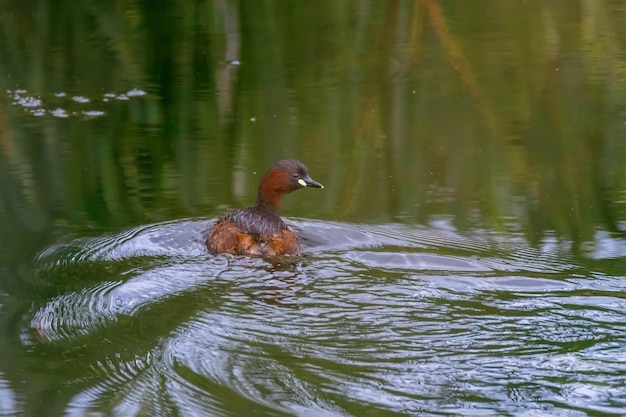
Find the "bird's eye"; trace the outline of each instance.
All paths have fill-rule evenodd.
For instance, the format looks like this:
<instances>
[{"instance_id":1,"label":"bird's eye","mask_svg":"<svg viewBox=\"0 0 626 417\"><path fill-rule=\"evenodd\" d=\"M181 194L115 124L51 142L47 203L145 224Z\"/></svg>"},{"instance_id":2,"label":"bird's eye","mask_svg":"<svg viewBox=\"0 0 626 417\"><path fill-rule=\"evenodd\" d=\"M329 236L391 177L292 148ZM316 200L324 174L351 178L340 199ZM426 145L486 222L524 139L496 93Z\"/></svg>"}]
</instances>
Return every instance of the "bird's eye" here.
<instances>
[{"instance_id":1,"label":"bird's eye","mask_svg":"<svg viewBox=\"0 0 626 417\"><path fill-rule=\"evenodd\" d=\"M298 173L294 173L292 176L292 178L296 179L300 177L299 176Z\"/></svg>"}]
</instances>

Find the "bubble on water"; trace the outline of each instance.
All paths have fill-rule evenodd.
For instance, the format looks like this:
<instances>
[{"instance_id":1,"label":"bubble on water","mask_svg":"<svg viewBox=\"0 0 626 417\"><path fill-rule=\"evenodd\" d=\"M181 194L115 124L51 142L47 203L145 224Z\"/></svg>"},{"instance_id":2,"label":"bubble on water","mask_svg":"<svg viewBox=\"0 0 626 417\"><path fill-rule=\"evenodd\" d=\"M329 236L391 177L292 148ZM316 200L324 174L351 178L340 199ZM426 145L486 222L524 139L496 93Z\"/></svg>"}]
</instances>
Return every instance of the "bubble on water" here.
<instances>
[{"instance_id":1,"label":"bubble on water","mask_svg":"<svg viewBox=\"0 0 626 417\"><path fill-rule=\"evenodd\" d=\"M134 88L126 93L127 96L130 97L136 97L143 96L147 94L145 91Z\"/></svg>"},{"instance_id":2,"label":"bubble on water","mask_svg":"<svg viewBox=\"0 0 626 417\"><path fill-rule=\"evenodd\" d=\"M64 118L68 118L69 116L65 110L60 108L58 108L56 109L51 111L50 113L53 117Z\"/></svg>"},{"instance_id":3,"label":"bubble on water","mask_svg":"<svg viewBox=\"0 0 626 417\"><path fill-rule=\"evenodd\" d=\"M19 105L23 107L38 107L42 105L42 101L40 98L30 97L23 97L15 96L16 100L13 104Z\"/></svg>"},{"instance_id":4,"label":"bubble on water","mask_svg":"<svg viewBox=\"0 0 626 417\"><path fill-rule=\"evenodd\" d=\"M106 114L104 111L96 110L93 110L89 111L84 111L81 113L85 116L92 117L100 117L105 115Z\"/></svg>"}]
</instances>

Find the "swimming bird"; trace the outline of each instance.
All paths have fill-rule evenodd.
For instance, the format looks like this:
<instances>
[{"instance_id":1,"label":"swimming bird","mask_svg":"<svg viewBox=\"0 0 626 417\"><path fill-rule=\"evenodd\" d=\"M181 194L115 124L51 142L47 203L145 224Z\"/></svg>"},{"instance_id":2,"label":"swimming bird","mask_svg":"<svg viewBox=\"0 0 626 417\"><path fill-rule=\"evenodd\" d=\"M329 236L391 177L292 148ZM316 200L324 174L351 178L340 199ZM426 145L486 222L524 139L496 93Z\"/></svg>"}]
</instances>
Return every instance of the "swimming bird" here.
<instances>
[{"instance_id":1,"label":"swimming bird","mask_svg":"<svg viewBox=\"0 0 626 417\"><path fill-rule=\"evenodd\" d=\"M235 255L255 255L268 256L298 254L301 250L299 238L284 222L279 215L279 205L283 195L305 187L324 188L324 186L310 177L307 167L302 162L292 159L279 161L265 173L259 185L256 203L250 207L233 211L218 220L209 231L206 243L208 250L211 254L228 253Z\"/></svg>"}]
</instances>

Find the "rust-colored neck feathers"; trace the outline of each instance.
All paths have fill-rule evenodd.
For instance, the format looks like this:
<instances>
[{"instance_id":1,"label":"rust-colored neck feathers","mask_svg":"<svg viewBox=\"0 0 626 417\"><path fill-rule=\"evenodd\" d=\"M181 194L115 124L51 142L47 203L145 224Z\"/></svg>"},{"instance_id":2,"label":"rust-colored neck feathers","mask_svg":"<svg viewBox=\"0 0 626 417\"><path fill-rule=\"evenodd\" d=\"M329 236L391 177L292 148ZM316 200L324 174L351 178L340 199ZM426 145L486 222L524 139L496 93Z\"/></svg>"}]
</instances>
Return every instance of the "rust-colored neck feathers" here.
<instances>
[{"instance_id":1,"label":"rust-colored neck feathers","mask_svg":"<svg viewBox=\"0 0 626 417\"><path fill-rule=\"evenodd\" d=\"M285 171L278 169L270 169L264 176L260 183L258 191L257 206L264 207L268 207L278 211L281 198L285 194L291 192L289 179Z\"/></svg>"}]
</instances>

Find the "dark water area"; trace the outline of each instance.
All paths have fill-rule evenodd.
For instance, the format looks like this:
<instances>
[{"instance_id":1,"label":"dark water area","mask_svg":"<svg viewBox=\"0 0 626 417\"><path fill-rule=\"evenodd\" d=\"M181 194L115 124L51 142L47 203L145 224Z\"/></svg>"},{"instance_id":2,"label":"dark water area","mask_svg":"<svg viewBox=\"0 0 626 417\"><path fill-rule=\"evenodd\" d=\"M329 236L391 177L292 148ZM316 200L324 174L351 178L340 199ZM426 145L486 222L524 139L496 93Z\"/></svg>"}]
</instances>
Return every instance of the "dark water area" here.
<instances>
[{"instance_id":1,"label":"dark water area","mask_svg":"<svg viewBox=\"0 0 626 417\"><path fill-rule=\"evenodd\" d=\"M626 7L619 2L482 1L357 1L273 2L214 0L194 2L146 3L5 2L0 13L0 311L0 416L413 416L417 415L626 416L626 65ZM253 203L261 175L280 158L301 159L324 190L300 190L284 198L280 213L301 238L304 254L292 257L256 258L208 254L204 244L209 226L224 212Z\"/></svg>"}]
</instances>

